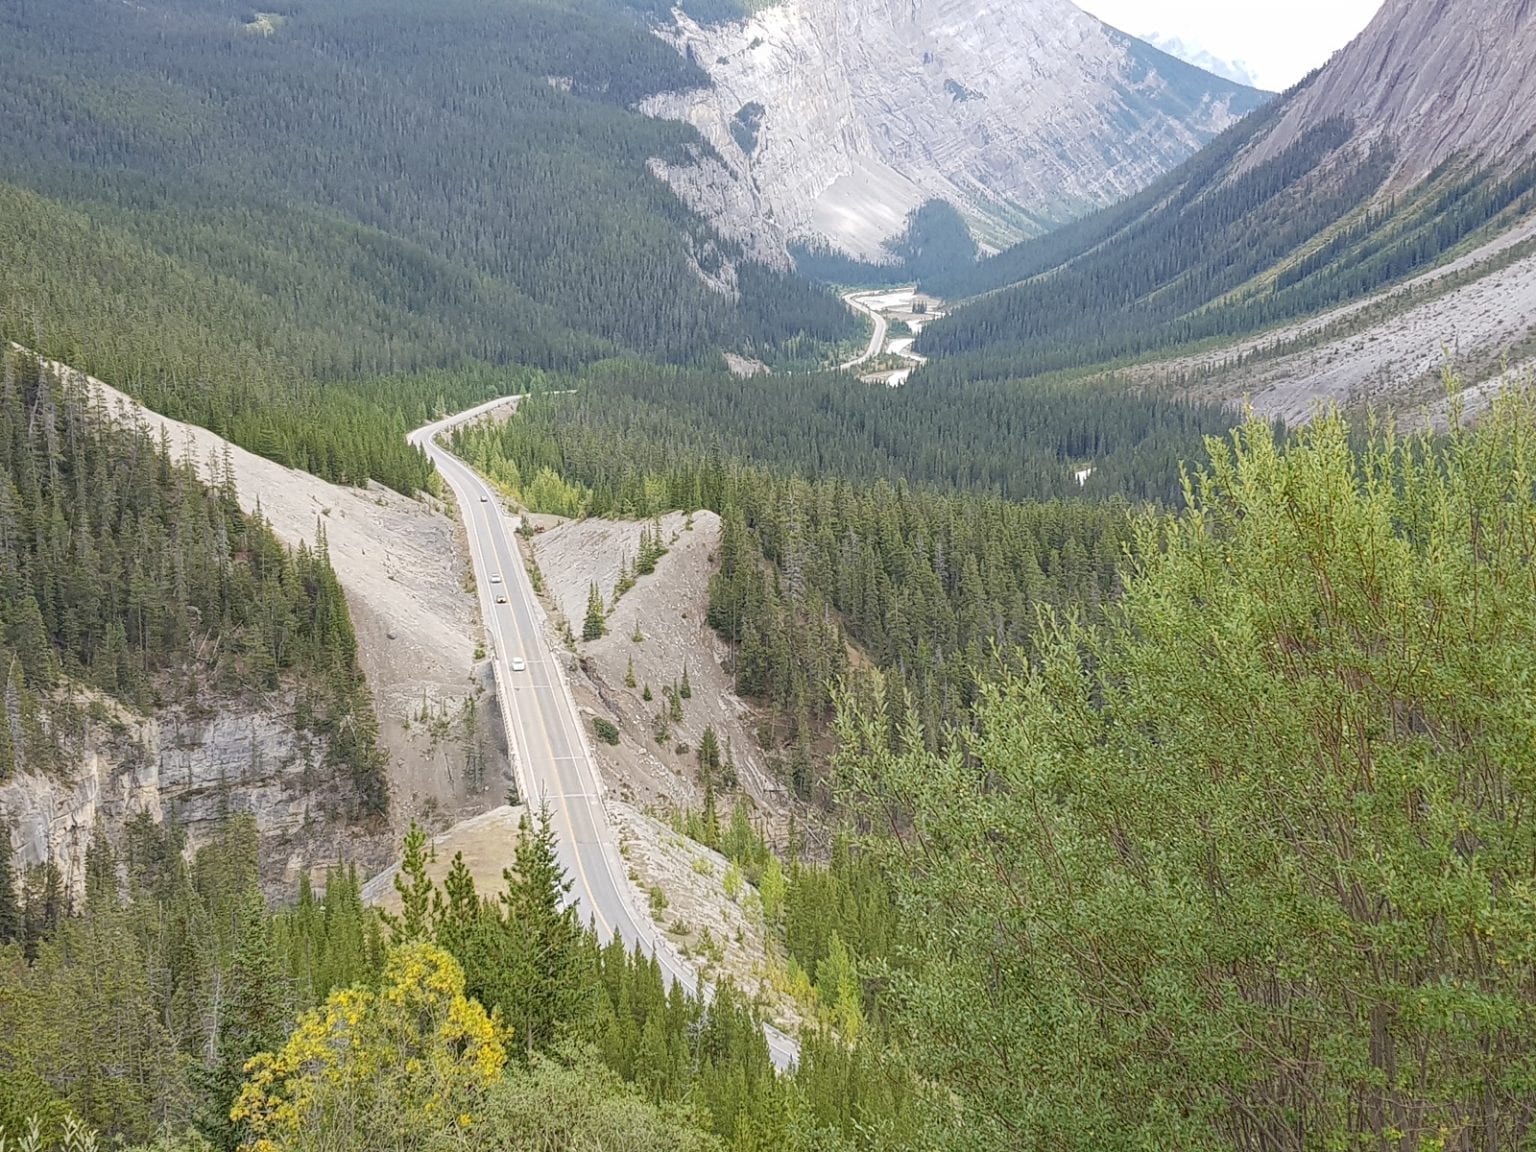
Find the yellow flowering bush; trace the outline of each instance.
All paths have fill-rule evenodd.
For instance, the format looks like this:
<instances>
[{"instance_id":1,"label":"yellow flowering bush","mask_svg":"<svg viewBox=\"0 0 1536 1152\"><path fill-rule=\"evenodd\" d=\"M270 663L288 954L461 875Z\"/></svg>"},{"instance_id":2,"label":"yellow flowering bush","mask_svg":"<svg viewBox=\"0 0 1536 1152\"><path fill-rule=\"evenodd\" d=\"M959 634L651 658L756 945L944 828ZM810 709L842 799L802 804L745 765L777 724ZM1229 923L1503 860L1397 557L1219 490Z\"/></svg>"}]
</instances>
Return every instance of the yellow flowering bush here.
<instances>
[{"instance_id":1,"label":"yellow flowering bush","mask_svg":"<svg viewBox=\"0 0 1536 1152\"><path fill-rule=\"evenodd\" d=\"M478 1002L465 997L463 972L450 954L432 945L416 942L391 952L378 993L358 986L334 992L322 1007L303 1015L281 1051L256 1055L245 1067L247 1079L231 1111L232 1120L243 1127L247 1152L295 1152L299 1149L407 1148L430 1132L471 1127L484 1092L500 1078L506 1059L499 1026Z\"/></svg>"}]
</instances>

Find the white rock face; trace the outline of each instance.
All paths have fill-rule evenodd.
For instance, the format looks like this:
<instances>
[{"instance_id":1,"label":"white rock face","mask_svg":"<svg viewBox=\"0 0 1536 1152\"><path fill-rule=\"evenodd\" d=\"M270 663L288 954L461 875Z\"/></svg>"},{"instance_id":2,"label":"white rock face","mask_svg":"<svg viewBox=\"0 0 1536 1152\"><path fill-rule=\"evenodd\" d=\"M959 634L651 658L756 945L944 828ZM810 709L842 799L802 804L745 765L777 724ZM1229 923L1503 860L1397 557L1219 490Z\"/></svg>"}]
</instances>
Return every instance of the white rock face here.
<instances>
[{"instance_id":1,"label":"white rock face","mask_svg":"<svg viewBox=\"0 0 1536 1152\"><path fill-rule=\"evenodd\" d=\"M1139 38L1169 54L1223 78L1251 87L1259 87L1258 81L1252 74L1246 62L1239 60L1229 60L1218 56L1196 43L1189 42L1177 36L1163 36L1156 32L1143 33Z\"/></svg>"},{"instance_id":2,"label":"white rock face","mask_svg":"<svg viewBox=\"0 0 1536 1152\"><path fill-rule=\"evenodd\" d=\"M1451 156L1475 163L1517 164L1532 155L1532 113L1536 106L1536 67L1531 66L1536 42L1536 6L1529 0L1387 0L1371 23L1291 100L1278 124L1252 147L1244 167L1252 167L1279 154L1314 125L1330 117L1352 117L1360 147L1383 138L1394 146L1399 184L1421 180Z\"/></svg>"},{"instance_id":3,"label":"white rock face","mask_svg":"<svg viewBox=\"0 0 1536 1152\"><path fill-rule=\"evenodd\" d=\"M733 237L751 237L756 245L822 237L863 259L887 259L882 242L901 231L908 211L930 198L948 199L964 212L983 243L1001 245L1135 192L1262 101L1263 95L1168 59L1061 0L785 0L740 23L703 27L679 13L661 34L711 73L713 87L652 98L643 108L651 114L693 123L744 187L724 197L718 173L696 176L676 168L665 173L683 195Z\"/></svg>"},{"instance_id":4,"label":"white rock face","mask_svg":"<svg viewBox=\"0 0 1536 1152\"><path fill-rule=\"evenodd\" d=\"M253 813L261 832L265 876L287 882L298 867L335 858L335 847L325 832L337 832L343 787L323 765L325 744L293 728L290 697L258 703L212 699L196 713L175 707L155 717L141 717L110 704L111 723L91 723L78 750L71 780L22 772L0 785L0 832L11 836L17 864L25 868L52 860L72 893L82 891L86 850L99 824L115 839L124 822L144 811L158 823L173 811L195 849L232 813Z\"/></svg>"}]
</instances>

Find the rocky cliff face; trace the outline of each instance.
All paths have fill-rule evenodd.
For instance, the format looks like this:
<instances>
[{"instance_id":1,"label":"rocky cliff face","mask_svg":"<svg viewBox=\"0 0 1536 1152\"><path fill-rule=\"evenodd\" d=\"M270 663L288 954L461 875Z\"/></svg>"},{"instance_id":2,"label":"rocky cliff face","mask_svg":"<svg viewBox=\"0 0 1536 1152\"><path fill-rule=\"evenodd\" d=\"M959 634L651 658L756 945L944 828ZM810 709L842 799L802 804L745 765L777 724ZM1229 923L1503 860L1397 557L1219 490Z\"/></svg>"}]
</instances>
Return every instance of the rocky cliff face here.
<instances>
[{"instance_id":1,"label":"rocky cliff face","mask_svg":"<svg viewBox=\"0 0 1536 1152\"><path fill-rule=\"evenodd\" d=\"M644 107L652 114L692 122L717 150L741 191L723 194L718 171L706 166L665 172L676 188L725 231L760 247L823 237L862 259L885 259L883 242L901 230L908 212L929 198L946 198L962 210L983 242L999 246L1137 191L1265 99L1261 93L1203 72L1107 26L1063 0L786 0L742 22L705 27L681 15L662 34L711 73L713 87L655 98Z\"/></svg>"},{"instance_id":2,"label":"rocky cliff face","mask_svg":"<svg viewBox=\"0 0 1536 1152\"><path fill-rule=\"evenodd\" d=\"M1536 42L1536 4L1529 0L1479 0L1470 4L1443 0L1387 0L1369 26L1290 100L1275 128L1260 140L1245 159L1250 167L1280 153L1320 120L1341 116L1353 119L1360 144L1389 140L1396 153L1399 182L1414 183L1454 156L1469 162L1513 163L1528 158L1536 131L1536 69L1531 62L1532 45Z\"/></svg>"},{"instance_id":3,"label":"rocky cliff face","mask_svg":"<svg viewBox=\"0 0 1536 1152\"><path fill-rule=\"evenodd\" d=\"M85 852L98 825L114 838L125 822L144 811L158 822L174 813L195 849L229 813L253 813L261 833L262 877L277 892L290 892L300 870L337 859L341 836L347 839L346 857L366 863L388 851L382 840L371 853L355 827L344 822L349 789L323 767L325 746L292 725L292 698L280 695L263 700L212 699L200 701L198 709L173 708L151 717L137 715L99 698L87 710L91 717L75 749L74 770L69 779L22 773L0 784L0 812L8 823L18 865L28 867L53 861L72 893L83 886Z\"/></svg>"}]
</instances>

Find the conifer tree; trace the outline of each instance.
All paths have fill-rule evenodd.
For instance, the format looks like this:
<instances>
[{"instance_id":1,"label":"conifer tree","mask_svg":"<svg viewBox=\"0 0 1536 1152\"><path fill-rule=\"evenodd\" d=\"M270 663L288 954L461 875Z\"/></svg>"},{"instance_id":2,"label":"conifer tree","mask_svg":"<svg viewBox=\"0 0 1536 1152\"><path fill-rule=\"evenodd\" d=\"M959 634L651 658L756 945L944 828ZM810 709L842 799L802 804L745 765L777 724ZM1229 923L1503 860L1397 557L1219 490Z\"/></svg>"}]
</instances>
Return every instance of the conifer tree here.
<instances>
[{"instance_id":1,"label":"conifer tree","mask_svg":"<svg viewBox=\"0 0 1536 1152\"><path fill-rule=\"evenodd\" d=\"M682 699L690 699L692 695L687 663L685 663L682 673L681 683L678 690Z\"/></svg>"},{"instance_id":2,"label":"conifer tree","mask_svg":"<svg viewBox=\"0 0 1536 1152\"><path fill-rule=\"evenodd\" d=\"M718 776L721 766L721 751L718 738L712 726L707 726L701 736L697 751L697 759L701 778L712 783Z\"/></svg>"},{"instance_id":3,"label":"conifer tree","mask_svg":"<svg viewBox=\"0 0 1536 1152\"><path fill-rule=\"evenodd\" d=\"M20 940L23 929L23 923L17 888L17 880L9 824L0 821L0 944Z\"/></svg>"},{"instance_id":4,"label":"conifer tree","mask_svg":"<svg viewBox=\"0 0 1536 1152\"><path fill-rule=\"evenodd\" d=\"M226 990L218 1020L215 1047L215 1064L202 1076L203 1099L197 1127L216 1147L232 1150L248 1136L243 1127L230 1121L229 1113L242 1085L246 1063L259 1052L274 1051L283 1044L290 1021L288 985L280 966L271 923L258 890L248 893L241 916L239 944L224 982Z\"/></svg>"},{"instance_id":5,"label":"conifer tree","mask_svg":"<svg viewBox=\"0 0 1536 1152\"><path fill-rule=\"evenodd\" d=\"M636 679L633 662L633 657L629 656L626 673L624 682L626 687L632 689L636 687Z\"/></svg>"},{"instance_id":6,"label":"conifer tree","mask_svg":"<svg viewBox=\"0 0 1536 1152\"><path fill-rule=\"evenodd\" d=\"M401 900L402 910L398 916L387 915L386 920L390 929L391 943L396 946L429 938L431 926L431 904L434 886L427 872L430 850L427 834L413 819L405 838L402 862L392 883Z\"/></svg>"},{"instance_id":7,"label":"conifer tree","mask_svg":"<svg viewBox=\"0 0 1536 1152\"><path fill-rule=\"evenodd\" d=\"M582 640L587 641L596 640L605 634L605 614L601 594L595 581L589 586L589 595L582 633Z\"/></svg>"},{"instance_id":8,"label":"conifer tree","mask_svg":"<svg viewBox=\"0 0 1536 1152\"><path fill-rule=\"evenodd\" d=\"M576 1018L583 988L580 961L582 935L574 907L562 906L572 886L559 863L549 810L541 810L536 831L524 815L513 868L504 873L506 886L501 898L504 916L502 923L514 962L493 997L510 1029L521 1041L528 1053L547 1046L554 1037L556 1025Z\"/></svg>"}]
</instances>

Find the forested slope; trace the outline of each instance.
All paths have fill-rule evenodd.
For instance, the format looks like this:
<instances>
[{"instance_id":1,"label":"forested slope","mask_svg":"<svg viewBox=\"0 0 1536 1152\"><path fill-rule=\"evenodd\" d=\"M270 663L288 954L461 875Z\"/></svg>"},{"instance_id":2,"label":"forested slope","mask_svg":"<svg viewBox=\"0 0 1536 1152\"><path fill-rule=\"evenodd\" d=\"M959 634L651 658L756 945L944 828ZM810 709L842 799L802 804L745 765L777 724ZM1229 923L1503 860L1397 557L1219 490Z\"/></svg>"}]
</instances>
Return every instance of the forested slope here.
<instances>
[{"instance_id":1,"label":"forested slope","mask_svg":"<svg viewBox=\"0 0 1536 1152\"><path fill-rule=\"evenodd\" d=\"M427 838L414 827L406 840L398 917L363 907L355 874L339 865L325 874L322 892L303 881L292 907L268 912L256 881L256 832L248 818L234 817L216 839L189 858L179 828L135 819L117 849L99 838L90 845L86 899L73 909L41 878L30 876L19 901L0 885L0 1135L15 1139L36 1119L45 1150L74 1122L118 1144L172 1152L299 1149L629 1149L635 1152L832 1152L889 1147L911 1134L908 1087L870 1053L846 1048L830 1035L806 1037L800 1069L776 1076L754 1008L740 992L723 986L709 1004L663 982L658 965L582 928L562 901L565 888L548 822L527 824L499 891L480 893L460 857L439 887L426 876ZM784 924L814 972L843 897L865 898L841 880L802 881L800 869L778 876L772 922ZM742 851L763 859L767 849L748 832L736 838ZM9 872L8 843L0 839L0 879Z\"/></svg>"},{"instance_id":2,"label":"forested slope","mask_svg":"<svg viewBox=\"0 0 1536 1152\"><path fill-rule=\"evenodd\" d=\"M1446 169L1422 186L1379 200L1394 157L1388 144L1364 154L1350 152L1351 124L1339 121L1320 124L1275 158L1236 177L1229 168L1250 126L1245 123L1154 190L1116 209L983 263L926 278L923 286L946 295L987 294L926 329L918 346L937 360L933 372L946 379L1039 373L1134 358L1209 341L1234 338L1366 296L1432 267L1472 240L1493 235L1536 208L1536 166L1510 173Z\"/></svg>"},{"instance_id":3,"label":"forested slope","mask_svg":"<svg viewBox=\"0 0 1536 1152\"><path fill-rule=\"evenodd\" d=\"M85 685L140 710L216 697L218 693L265 692L286 684L299 691L298 725L327 738L329 768L349 778L360 813L381 814L389 803L372 699L357 664L356 644L346 602L326 556L323 535L316 549L286 550L260 518L242 513L228 470L218 487L205 487L195 465L173 459L170 447L95 403L82 387L44 371L33 357L6 352L0 372L0 692L0 781L20 772L69 774L77 769L84 718L72 687Z\"/></svg>"},{"instance_id":4,"label":"forested slope","mask_svg":"<svg viewBox=\"0 0 1536 1152\"><path fill-rule=\"evenodd\" d=\"M710 622L731 647L730 667L740 693L773 704L789 721L773 757L802 796L812 794L812 740L835 712L840 684L851 671L844 639L852 639L886 677L893 710L913 709L937 740L944 724L966 724L981 679L1031 656L1043 615L1078 613L1094 619L1113 595L1135 504L1180 502L1180 465L1203 455L1202 435L1225 433L1231 420L1223 409L1101 390L982 384L960 390L867 388L837 376L725 382L685 370L664 375L615 370L575 393L535 397L505 424L472 427L455 434L455 450L536 509L570 515L646 517L675 508L715 510L725 521L717 574L710 589Z\"/></svg>"},{"instance_id":5,"label":"forested slope","mask_svg":"<svg viewBox=\"0 0 1536 1152\"><path fill-rule=\"evenodd\" d=\"M1365 32L1317 73L1237 125L1145 192L1090 218L976 264L963 253L913 266L928 291L973 302L924 330L917 347L939 361L931 370L942 379L1032 374L1146 357L1172 349L1228 340L1362 298L1432 268L1513 226L1536 209L1536 161L1522 100L1489 100L1487 92L1523 92L1536 31L1528 5L1480 0L1455 12L1430 0L1389 0ZM1459 46L1474 24L1498 39L1469 66Z\"/></svg>"},{"instance_id":6,"label":"forested slope","mask_svg":"<svg viewBox=\"0 0 1536 1152\"><path fill-rule=\"evenodd\" d=\"M710 357L720 347L772 358L807 341L840 339L854 328L845 309L802 283L746 262L646 170L649 158L675 158L693 132L626 110L646 93L704 82L701 74L614 6L460 0L438 5L312 0L260 21L212 0L52 4L25 1L0 14L0 330L131 392L165 413L231 433L238 442L346 482L371 474L403 487L415 477L397 442L403 416L388 402L379 417L335 395L329 383L476 365L576 367L619 351L678 362Z\"/></svg>"},{"instance_id":7,"label":"forested slope","mask_svg":"<svg viewBox=\"0 0 1536 1152\"><path fill-rule=\"evenodd\" d=\"M373 1147L405 1133L415 1148L678 1148L840 1152L844 1149L1190 1148L1208 1152L1413 1144L1476 1152L1525 1147L1533 1128L1530 1058L1536 1042L1529 707L1516 687L1530 680L1536 615L1524 529L1532 518L1532 398L1507 397L1479 429L1436 440L1357 435L1332 418L1280 446L1265 425L1243 429L1194 481L1188 511L1139 517L1117 604L1085 622L1037 633L1034 660L987 685L968 724L937 753L913 714L895 726L876 695L850 699L840 725L839 785L865 835L836 845L825 868L779 864L741 814L698 831L727 855L827 1012L793 1076L775 1077L749 1003L728 991L710 1007L663 988L656 966L592 939L571 920L547 824L528 829L500 893L485 901L459 861L439 888L426 877L424 834L408 839L397 918L381 924L359 906L355 880L339 869L287 913L265 913L255 889L254 832L239 821L189 862L174 828L136 822L119 850L92 846L85 904L71 911L45 875L0 891L0 1124L75 1116L130 1145L166 1133L159 1149Z\"/></svg>"}]
</instances>

